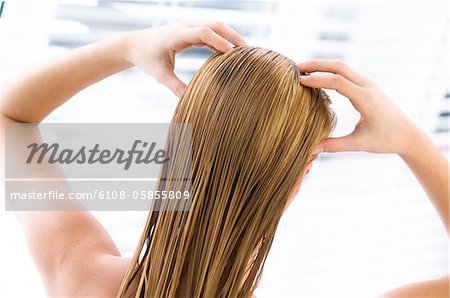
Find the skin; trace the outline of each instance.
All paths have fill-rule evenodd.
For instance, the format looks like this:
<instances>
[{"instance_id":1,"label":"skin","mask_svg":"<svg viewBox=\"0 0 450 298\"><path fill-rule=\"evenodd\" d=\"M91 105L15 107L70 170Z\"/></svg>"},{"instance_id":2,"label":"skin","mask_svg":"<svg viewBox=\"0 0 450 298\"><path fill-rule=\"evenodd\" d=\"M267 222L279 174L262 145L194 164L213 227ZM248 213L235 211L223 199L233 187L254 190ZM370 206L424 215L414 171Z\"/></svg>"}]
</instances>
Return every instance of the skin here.
<instances>
[{"instance_id":1,"label":"skin","mask_svg":"<svg viewBox=\"0 0 450 298\"><path fill-rule=\"evenodd\" d=\"M177 96L181 95L186 85L173 73L176 54L193 46L206 46L216 51L225 52L232 46L246 46L245 41L226 24L214 23L182 23L128 33L113 39L82 47L49 64L34 70L3 86L1 112L1 135L6 122L40 122L51 112L81 90L117 72L136 66L166 86ZM300 83L306 86L333 89L347 97L361 115L361 119L351 134L344 137L326 139L318 152L365 151L379 153L397 153L414 173L426 191L448 231L448 184L448 163L426 135L410 121L383 93L374 83L364 78L339 60L311 60L298 65L299 70L311 73L318 71L325 72L326 76L305 76L300 78ZM29 248L49 295L80 296L115 296L130 260L122 257L106 231L90 212L59 212L16 212L25 234ZM448 297L448 276L442 279L406 286L388 293L383 297ZM305 174L312 164L308 164L300 181L293 193L293 198L298 190Z\"/></svg>"},{"instance_id":2,"label":"skin","mask_svg":"<svg viewBox=\"0 0 450 298\"><path fill-rule=\"evenodd\" d=\"M298 68L304 72L313 73L318 71L327 73L322 76L301 76L300 83L306 86L331 89L347 97L361 116L353 132L346 136L335 138L330 138L324 141L318 151L327 152L354 151L363 151L375 153L394 153L399 155L412 171L426 192L440 217L448 234L449 230L449 163L423 131L413 124L390 100L376 84L363 77L340 60L313 60L298 64ZM407 285L382 295L382 297L392 298L435 297L449 297L449 277L445 276L439 279Z\"/></svg>"}]
</instances>

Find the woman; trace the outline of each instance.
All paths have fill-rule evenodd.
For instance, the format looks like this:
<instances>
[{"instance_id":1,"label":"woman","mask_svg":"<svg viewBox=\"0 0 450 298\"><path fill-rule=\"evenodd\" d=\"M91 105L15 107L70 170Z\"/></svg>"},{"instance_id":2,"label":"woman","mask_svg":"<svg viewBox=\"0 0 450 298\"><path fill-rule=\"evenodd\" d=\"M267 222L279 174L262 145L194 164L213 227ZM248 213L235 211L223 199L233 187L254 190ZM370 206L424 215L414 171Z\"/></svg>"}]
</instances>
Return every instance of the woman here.
<instances>
[{"instance_id":1,"label":"woman","mask_svg":"<svg viewBox=\"0 0 450 298\"><path fill-rule=\"evenodd\" d=\"M297 190L316 152L361 151L399 154L408 165L425 188L447 228L448 224L448 163L427 137L404 116L375 85L341 62L333 60L313 60L294 66L289 60L274 52L248 47L239 35L223 24L180 24L124 34L117 38L78 49L51 65L40 69L6 87L2 109L3 121L39 122L53 110L82 89L114 73L135 65L152 75L181 98L173 121L193 121L193 210L184 213L164 212L150 214L142 239L132 260L122 258L110 237L89 212L20 212L18 216L49 295L76 296L197 296L250 296L255 288L281 214ZM315 88L334 89L348 98L362 116L353 133L345 137L325 139L332 129L332 119L322 92ZM192 46L207 46L221 53L211 58L187 88L173 73L174 54ZM388 297L445 297L449 294L446 279L408 286L391 293ZM265 155L259 163L247 164L238 157L247 150ZM251 84L234 89L225 84L239 85L237 79L255 78L256 92ZM254 179L253 171L265 177L247 189L241 177ZM227 124L223 137L205 136L201 132L218 132L220 121ZM223 223L235 222L228 228L210 226L225 213L227 217ZM181 227L179 234L165 228L174 223ZM220 158L229 154L235 162L226 163ZM268 143L281 152L259 148ZM326 76L305 75L316 71L327 72ZM230 236L218 231L233 233L236 229L242 232ZM237 139L230 143L233 127ZM209 248L204 250L200 244L203 239ZM219 167L223 176L213 177ZM167 253L174 244L179 251ZM233 208L241 213L228 212L224 208ZM272 215L256 220L248 218L258 216ZM202 83L213 89L201 90ZM228 203L220 209L215 208L222 202ZM200 255L200 251L209 251L211 255ZM205 192L216 199L208 201ZM257 105L250 99L261 98ZM257 137L251 136L250 131L257 131ZM230 43L239 47L231 51ZM201 185L205 181L212 181L208 186ZM246 118L239 117L245 109ZM190 233L200 226L203 230ZM195 211L205 212L195 217ZM248 121L255 116L259 121ZM203 159L194 157L197 152ZM238 129L248 129L243 134ZM157 233L153 227L161 227Z\"/></svg>"},{"instance_id":2,"label":"woman","mask_svg":"<svg viewBox=\"0 0 450 298\"><path fill-rule=\"evenodd\" d=\"M290 199L294 196L293 191L311 165L317 147L331 132L334 118L328 109L328 100L319 89L305 88L299 82L299 72L294 62L273 51L251 47L239 47L224 53L213 55L196 74L180 99L172 123L189 123L192 130L191 205L188 212L151 212L142 239L133 259L120 294L125 296L144 293L151 297L247 297L253 292L272 242L278 222ZM164 178L180 177L180 170L188 168L185 160L176 160L163 167ZM182 185L183 181L163 181L158 191L184 190L188 185ZM181 148L169 155L182 159L186 156L182 146L171 146L179 140L176 134L170 139L168 148ZM143 260L138 260L141 255L145 256Z\"/></svg>"}]
</instances>

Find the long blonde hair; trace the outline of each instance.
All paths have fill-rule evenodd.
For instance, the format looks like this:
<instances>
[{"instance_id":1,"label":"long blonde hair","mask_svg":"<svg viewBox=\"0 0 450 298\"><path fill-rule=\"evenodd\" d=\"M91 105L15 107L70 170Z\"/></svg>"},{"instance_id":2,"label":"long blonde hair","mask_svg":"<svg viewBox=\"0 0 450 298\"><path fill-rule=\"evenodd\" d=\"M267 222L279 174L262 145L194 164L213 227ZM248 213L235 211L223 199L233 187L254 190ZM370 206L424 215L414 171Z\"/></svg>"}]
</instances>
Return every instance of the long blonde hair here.
<instances>
[{"instance_id":1,"label":"long blonde hair","mask_svg":"<svg viewBox=\"0 0 450 298\"><path fill-rule=\"evenodd\" d=\"M179 101L172 123L189 123L192 128L192 174L191 203L189 211L150 211L144 231L123 281L118 297L249 297L258 284L263 266L271 246L277 226L288 201L308 162L314 158L314 151L321 141L328 136L333 128L334 120L323 91L302 86L299 82L299 72L291 60L273 51L251 47L240 47L223 54L216 54L209 58L196 74ZM170 189L170 184L160 184L159 189Z\"/></svg>"}]
</instances>

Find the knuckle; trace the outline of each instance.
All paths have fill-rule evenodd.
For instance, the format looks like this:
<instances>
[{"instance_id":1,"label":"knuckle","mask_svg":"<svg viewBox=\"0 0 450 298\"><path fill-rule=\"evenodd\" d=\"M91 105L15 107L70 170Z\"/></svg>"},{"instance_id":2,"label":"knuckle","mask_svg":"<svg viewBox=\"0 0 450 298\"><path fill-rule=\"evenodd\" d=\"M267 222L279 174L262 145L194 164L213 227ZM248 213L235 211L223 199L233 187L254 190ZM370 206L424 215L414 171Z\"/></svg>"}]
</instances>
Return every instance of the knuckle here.
<instances>
[{"instance_id":1,"label":"knuckle","mask_svg":"<svg viewBox=\"0 0 450 298\"><path fill-rule=\"evenodd\" d=\"M372 89L368 88L362 88L360 87L359 89L362 96L367 97L365 98L370 97L374 94L373 93Z\"/></svg>"},{"instance_id":2,"label":"knuckle","mask_svg":"<svg viewBox=\"0 0 450 298\"><path fill-rule=\"evenodd\" d=\"M316 59L312 59L310 60L305 62L304 65L305 65L312 68L316 68L319 62L320 61Z\"/></svg>"},{"instance_id":3,"label":"knuckle","mask_svg":"<svg viewBox=\"0 0 450 298\"><path fill-rule=\"evenodd\" d=\"M333 65L334 63L335 67L340 68L342 68L346 66L345 62L343 60L339 59L333 59Z\"/></svg>"},{"instance_id":4,"label":"knuckle","mask_svg":"<svg viewBox=\"0 0 450 298\"><path fill-rule=\"evenodd\" d=\"M378 84L372 81L368 81L367 84L367 86L371 89L375 91L376 90L380 90L380 88Z\"/></svg>"},{"instance_id":5,"label":"knuckle","mask_svg":"<svg viewBox=\"0 0 450 298\"><path fill-rule=\"evenodd\" d=\"M211 34L212 30L208 27L200 27L199 30L200 37L205 38L206 38Z\"/></svg>"},{"instance_id":6,"label":"knuckle","mask_svg":"<svg viewBox=\"0 0 450 298\"><path fill-rule=\"evenodd\" d=\"M373 98L374 95L373 94L372 90L365 88L361 88L361 91L360 92L362 96L363 97L367 99L369 99Z\"/></svg>"},{"instance_id":7,"label":"knuckle","mask_svg":"<svg viewBox=\"0 0 450 298\"><path fill-rule=\"evenodd\" d=\"M215 21L213 24L213 26L218 28L222 28L227 26L224 22L220 21Z\"/></svg>"},{"instance_id":8,"label":"knuckle","mask_svg":"<svg viewBox=\"0 0 450 298\"><path fill-rule=\"evenodd\" d=\"M344 80L343 76L342 76L338 74L334 74L332 80L335 87L339 87L340 86L343 84Z\"/></svg>"}]
</instances>

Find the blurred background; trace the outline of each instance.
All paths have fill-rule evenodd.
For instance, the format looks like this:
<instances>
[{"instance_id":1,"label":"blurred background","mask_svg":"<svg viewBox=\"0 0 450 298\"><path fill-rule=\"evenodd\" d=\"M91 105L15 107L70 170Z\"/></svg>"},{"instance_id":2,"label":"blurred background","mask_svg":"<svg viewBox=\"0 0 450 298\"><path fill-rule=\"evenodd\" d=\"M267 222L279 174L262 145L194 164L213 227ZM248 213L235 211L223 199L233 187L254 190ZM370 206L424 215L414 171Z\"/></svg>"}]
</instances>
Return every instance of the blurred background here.
<instances>
[{"instance_id":1,"label":"blurred background","mask_svg":"<svg viewBox=\"0 0 450 298\"><path fill-rule=\"evenodd\" d=\"M0 1L0 81L2 85L29 69L58 57L71 49L128 31L162 25L185 19L223 20L244 36L249 44L274 49L297 61L313 58L340 58L368 77L377 82L396 104L426 132L445 155L449 156L450 79L449 70L449 1L124 1L74 0L68 1ZM448 239L435 211L411 173L397 156L362 153L321 154L300 192L282 220L259 287L256 293L257 297L374 297L392 288L420 280L437 278L448 273ZM167 89L135 68L110 77L83 91L46 118L45 122L169 122L178 100ZM0 297L45 297L45 293L13 213L0 211L0 229L2 241L0 256L1 264ZM111 234L123 255L131 256L144 224L147 212L95 212L96 216ZM338 118L335 136L345 135L353 129L359 117L347 100L334 92L329 92ZM187 83L210 54L208 48L193 49L179 55L176 64L176 73Z\"/></svg>"}]
</instances>

